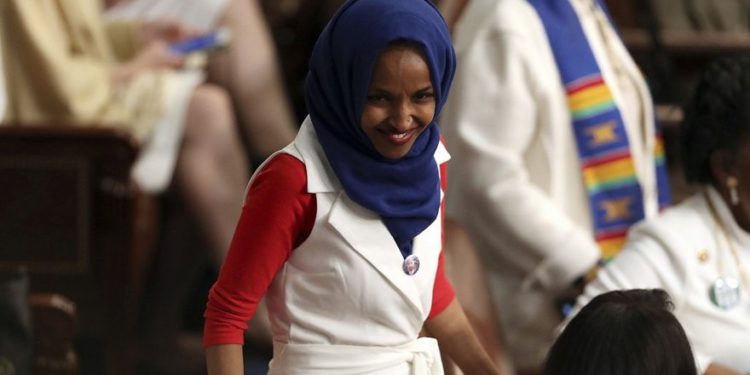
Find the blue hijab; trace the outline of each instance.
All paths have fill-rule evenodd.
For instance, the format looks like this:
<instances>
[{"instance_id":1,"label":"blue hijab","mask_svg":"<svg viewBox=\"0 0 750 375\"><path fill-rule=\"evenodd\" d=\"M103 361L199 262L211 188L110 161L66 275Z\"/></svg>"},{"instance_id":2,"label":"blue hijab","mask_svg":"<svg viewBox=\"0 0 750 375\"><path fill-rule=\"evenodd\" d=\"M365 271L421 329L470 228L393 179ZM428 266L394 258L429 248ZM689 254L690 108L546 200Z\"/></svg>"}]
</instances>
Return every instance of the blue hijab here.
<instances>
[{"instance_id":1,"label":"blue hijab","mask_svg":"<svg viewBox=\"0 0 750 375\"><path fill-rule=\"evenodd\" d=\"M412 240L435 220L440 208L440 178L434 155L440 139L436 120L447 97L455 69L455 55L448 30L442 16L429 0L349 0L339 10L324 29L314 47L305 84L305 101L316 133L329 162L349 197L358 204L379 214L404 256L410 255ZM375 63L380 53L391 43L397 41L409 41L421 46L429 67L436 100L436 112L433 120L415 142L408 154L399 160L389 160L378 153L360 126L360 120Z\"/></svg>"}]
</instances>

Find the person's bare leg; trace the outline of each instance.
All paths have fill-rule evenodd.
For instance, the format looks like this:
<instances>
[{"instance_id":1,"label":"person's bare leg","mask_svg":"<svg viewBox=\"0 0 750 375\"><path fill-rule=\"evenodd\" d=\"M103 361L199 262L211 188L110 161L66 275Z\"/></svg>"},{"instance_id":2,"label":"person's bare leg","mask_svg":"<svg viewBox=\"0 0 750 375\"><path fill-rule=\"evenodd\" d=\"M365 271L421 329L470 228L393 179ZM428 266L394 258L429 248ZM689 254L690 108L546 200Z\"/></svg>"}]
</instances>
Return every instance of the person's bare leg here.
<instances>
[{"instance_id":1,"label":"person's bare leg","mask_svg":"<svg viewBox=\"0 0 750 375\"><path fill-rule=\"evenodd\" d=\"M220 25L228 28L233 36L230 46L224 51L214 54L209 64L209 78L214 82L229 90L239 113L242 126L252 156L263 158L284 147L294 138L297 129L289 100L285 91L280 71L278 58L265 20L257 0L231 0Z\"/></svg>"},{"instance_id":2,"label":"person's bare leg","mask_svg":"<svg viewBox=\"0 0 750 375\"><path fill-rule=\"evenodd\" d=\"M144 333L141 357L145 364L157 369L168 368L185 371L205 368L200 353L180 345L183 312L196 278L204 268L208 259L218 268L225 257L240 212L244 186L247 181L248 170L238 137L230 102L224 90L210 85L201 85L193 92L186 115L185 134L175 173L175 181L189 212L195 217L199 228L208 242L210 254L196 254L188 241L193 241L197 236L178 232L189 226L183 218L172 217L163 231L163 247L157 261L152 294L152 305L149 312L144 318Z\"/></svg>"},{"instance_id":3,"label":"person's bare leg","mask_svg":"<svg viewBox=\"0 0 750 375\"><path fill-rule=\"evenodd\" d=\"M213 259L218 267L223 262L230 243L243 201L243 190L248 179L248 170L238 137L229 99L222 89L208 85L202 85L196 89L192 97L186 118L185 136L175 176L200 226L204 229L213 253Z\"/></svg>"},{"instance_id":4,"label":"person's bare leg","mask_svg":"<svg viewBox=\"0 0 750 375\"><path fill-rule=\"evenodd\" d=\"M185 140L178 169L178 181L187 198L192 204L199 224L208 230L206 234L213 248L217 250L214 257L218 270L225 258L241 209L244 188L248 180L246 163L237 134L237 127L233 121L230 100L222 90L214 86L204 85L196 91L190 106L186 127ZM265 307L261 306L250 323L249 338L258 348L271 349L270 325Z\"/></svg>"}]
</instances>

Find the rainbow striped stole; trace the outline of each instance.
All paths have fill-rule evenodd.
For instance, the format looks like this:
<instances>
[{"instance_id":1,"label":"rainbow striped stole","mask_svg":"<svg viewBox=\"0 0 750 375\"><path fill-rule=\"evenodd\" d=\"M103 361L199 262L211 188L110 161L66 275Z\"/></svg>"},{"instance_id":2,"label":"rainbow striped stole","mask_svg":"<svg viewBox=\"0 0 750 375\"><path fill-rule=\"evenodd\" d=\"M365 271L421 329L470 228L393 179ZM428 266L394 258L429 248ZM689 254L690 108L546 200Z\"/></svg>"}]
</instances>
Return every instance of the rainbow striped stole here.
<instances>
[{"instance_id":1,"label":"rainbow striped stole","mask_svg":"<svg viewBox=\"0 0 750 375\"><path fill-rule=\"evenodd\" d=\"M611 92L603 78L576 14L568 0L529 0L541 18L565 87L585 186L588 194L593 221L595 240L599 244L604 261L611 259L622 248L629 226L645 217L642 189L636 175L629 142L622 117ZM660 205L669 203L669 191L666 179L666 169L661 138L657 136L656 149L656 166Z\"/></svg>"},{"instance_id":2,"label":"rainbow striped stole","mask_svg":"<svg viewBox=\"0 0 750 375\"><path fill-rule=\"evenodd\" d=\"M658 202L659 210L661 211L670 206L672 202L669 181L668 171L664 147L663 137L658 122L654 119L655 129L654 156L655 160L656 177L658 192Z\"/></svg>"},{"instance_id":3,"label":"rainbow striped stole","mask_svg":"<svg viewBox=\"0 0 750 375\"><path fill-rule=\"evenodd\" d=\"M622 246L629 226L644 217L644 212L641 188L637 179L627 136L622 120L611 93L599 73L595 73L571 82L566 85L569 106L571 112L585 186L591 201L596 240L602 252L602 257L606 260L614 256Z\"/></svg>"}]
</instances>

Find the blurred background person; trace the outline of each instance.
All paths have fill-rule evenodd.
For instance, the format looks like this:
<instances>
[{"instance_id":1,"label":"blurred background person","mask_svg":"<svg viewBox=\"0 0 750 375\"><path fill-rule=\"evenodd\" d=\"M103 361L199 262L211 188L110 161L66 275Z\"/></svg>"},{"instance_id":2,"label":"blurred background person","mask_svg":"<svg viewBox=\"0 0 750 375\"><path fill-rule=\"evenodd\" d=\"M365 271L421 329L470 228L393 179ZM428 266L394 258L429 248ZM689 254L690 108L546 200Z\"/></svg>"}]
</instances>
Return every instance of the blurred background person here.
<instances>
[{"instance_id":1,"label":"blurred background person","mask_svg":"<svg viewBox=\"0 0 750 375\"><path fill-rule=\"evenodd\" d=\"M168 33L183 28L197 35L215 32L228 33L229 41L226 45L209 53L206 67L208 81L226 89L230 94L251 165L257 165L272 153L282 148L292 141L297 130L297 125L281 73L281 66L260 1L252 0L107 0L109 7L105 13L108 19L144 22L159 25L162 32ZM175 302L161 304L145 319L148 331L157 340L161 335L159 328L174 323L175 317L182 313L190 292L195 290L196 277L200 275L202 260L189 256L177 269L170 263L159 262L159 282L154 285L153 300L169 299ZM253 350L270 353L271 348L270 335L265 309L261 309L248 332L252 338ZM163 258L179 258L185 252L180 240L169 238L163 242L168 253ZM215 260L209 276L212 282L223 258ZM175 223L172 227L188 227L190 223ZM182 213L176 209L171 213L179 220ZM174 293L180 287L184 292ZM196 246L195 242L186 246Z\"/></svg>"},{"instance_id":2,"label":"blurred background person","mask_svg":"<svg viewBox=\"0 0 750 375\"><path fill-rule=\"evenodd\" d=\"M589 0L469 0L453 31L459 61L454 88L441 119L448 149L453 157L449 169L453 179L447 190L447 214L465 227L482 255L512 358L520 372L538 371L562 316L560 301L576 294L586 275L596 269L598 262L611 258L620 249L630 224L655 214L670 201L664 161L656 129L650 93L640 73L612 27L599 1Z\"/></svg>"},{"instance_id":3,"label":"blurred background person","mask_svg":"<svg viewBox=\"0 0 750 375\"><path fill-rule=\"evenodd\" d=\"M544 375L696 375L696 365L688 339L683 328L672 313L674 307L667 293L659 289L648 290L635 289L608 292L596 297L579 312L567 325L550 350L545 363Z\"/></svg>"},{"instance_id":4,"label":"blurred background person","mask_svg":"<svg viewBox=\"0 0 750 375\"><path fill-rule=\"evenodd\" d=\"M94 0L46 2L8 0L2 3L0 20L8 106L2 123L29 124L61 123L76 126L108 126L126 130L143 148L133 170L133 179L140 189L157 195L173 183L179 186L185 198L183 202L196 217L207 240L209 253L217 261L221 261L228 246L241 205L242 193L249 171L237 131L231 104L226 91L214 85L202 83L203 75L200 71L180 70L185 57L172 53L169 45L189 36L185 33L166 35L151 28L156 25L103 21L100 4ZM179 316L159 327L160 339L170 342L178 332L168 328L179 327ZM174 301L168 298L157 303L167 305ZM171 290L168 296L180 295L180 290Z\"/></svg>"},{"instance_id":5,"label":"blurred background person","mask_svg":"<svg viewBox=\"0 0 750 375\"><path fill-rule=\"evenodd\" d=\"M136 20L159 25L162 32L170 33L183 26L197 35L224 29L228 31L231 39L226 47L210 54L207 67L208 80L224 88L229 92L235 107L251 160L259 162L272 153L282 148L293 140L297 128L290 103L284 87L275 46L259 2L254 0L107 0L110 7L106 12L107 18L117 20Z\"/></svg>"},{"instance_id":6,"label":"blurred background person","mask_svg":"<svg viewBox=\"0 0 750 375\"><path fill-rule=\"evenodd\" d=\"M686 117L682 125L682 147L686 178L700 185L700 191L679 205L667 210L664 214L634 227L623 250L614 261L607 265L586 288L577 305L584 306L596 295L613 290L636 288L658 288L667 290L675 304L675 315L683 325L691 342L701 373L709 375L728 374L745 374L750 372L750 357L746 354L750 343L750 204L750 107L750 57L720 59L707 67L701 76L691 101L686 108Z\"/></svg>"}]
</instances>

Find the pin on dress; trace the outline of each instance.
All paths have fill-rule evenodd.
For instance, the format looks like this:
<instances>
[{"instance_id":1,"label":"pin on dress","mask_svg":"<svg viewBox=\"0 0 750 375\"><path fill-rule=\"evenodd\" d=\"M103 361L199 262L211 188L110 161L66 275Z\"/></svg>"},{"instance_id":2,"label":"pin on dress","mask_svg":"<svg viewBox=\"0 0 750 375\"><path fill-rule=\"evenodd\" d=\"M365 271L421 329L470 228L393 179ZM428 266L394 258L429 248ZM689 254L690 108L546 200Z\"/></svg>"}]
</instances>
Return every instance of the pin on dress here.
<instances>
[{"instance_id":1,"label":"pin on dress","mask_svg":"<svg viewBox=\"0 0 750 375\"><path fill-rule=\"evenodd\" d=\"M416 255L412 254L405 258L402 266L403 270L406 274L411 276L417 273L420 267L420 260Z\"/></svg>"}]
</instances>

